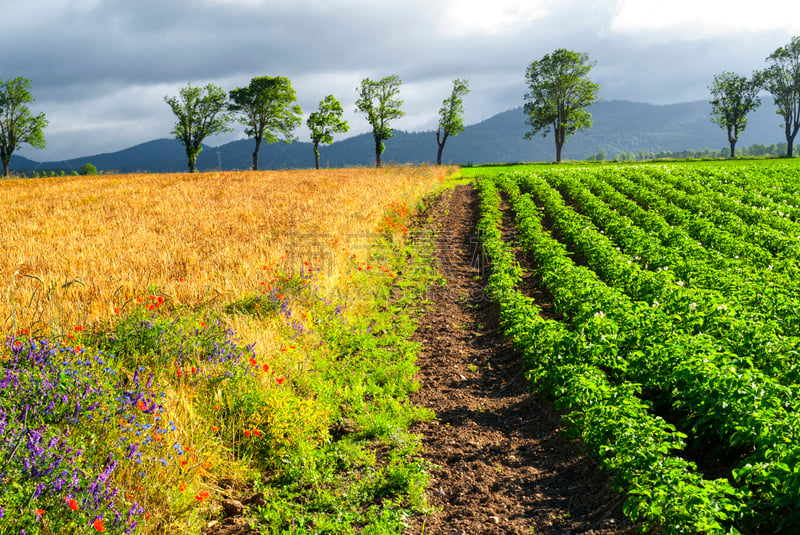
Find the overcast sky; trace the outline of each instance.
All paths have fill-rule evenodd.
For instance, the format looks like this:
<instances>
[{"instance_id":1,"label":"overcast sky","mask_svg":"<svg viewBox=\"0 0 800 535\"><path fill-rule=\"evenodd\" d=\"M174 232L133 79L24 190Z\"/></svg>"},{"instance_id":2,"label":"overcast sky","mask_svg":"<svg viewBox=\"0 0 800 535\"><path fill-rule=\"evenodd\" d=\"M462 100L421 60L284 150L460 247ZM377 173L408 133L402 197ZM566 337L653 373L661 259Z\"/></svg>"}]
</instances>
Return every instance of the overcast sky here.
<instances>
[{"instance_id":1,"label":"overcast sky","mask_svg":"<svg viewBox=\"0 0 800 535\"><path fill-rule=\"evenodd\" d=\"M441 101L448 95L454 78L467 78L472 92L465 98L465 124L472 124L523 103L526 65L560 47L587 53L597 64L590 74L604 100L622 99L659 104L707 99L713 75L726 70L746 74L766 66L765 57L800 33L800 3L786 0L663 0L341 0L0 0L0 79L22 76L31 80L35 112L44 112L51 123L45 131L47 150L25 147L17 153L41 162L115 151L153 139L170 137L175 119L163 99L188 84L201 85L211 82L228 91L258 76L289 76L306 117L328 93L342 101L353 135L370 130L365 117L354 111L357 88L364 77L378 79L395 73L403 80L400 96L406 116L392 124L397 129L411 131L434 130ZM212 146L245 137L240 128L232 134L205 140ZM301 141L308 141L307 129L296 131Z\"/></svg>"}]
</instances>

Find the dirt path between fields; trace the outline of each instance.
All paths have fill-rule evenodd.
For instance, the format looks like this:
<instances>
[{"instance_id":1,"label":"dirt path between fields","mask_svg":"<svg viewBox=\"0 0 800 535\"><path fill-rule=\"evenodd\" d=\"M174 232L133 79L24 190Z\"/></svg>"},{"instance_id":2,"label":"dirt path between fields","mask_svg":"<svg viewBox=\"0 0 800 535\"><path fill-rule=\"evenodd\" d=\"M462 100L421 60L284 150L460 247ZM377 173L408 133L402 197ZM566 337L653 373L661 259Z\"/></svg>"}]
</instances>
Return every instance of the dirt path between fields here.
<instances>
[{"instance_id":1,"label":"dirt path between fields","mask_svg":"<svg viewBox=\"0 0 800 535\"><path fill-rule=\"evenodd\" d=\"M439 233L435 254L448 285L430 291L433 304L422 318L414 337L422 346L418 361L421 389L412 395L412 402L433 409L438 419L416 425L411 431L423 434L424 456L433 466L428 502L436 509L432 514L414 518L407 534L444 535L506 534L633 534L639 531L622 513L623 498L611 489L611 478L582 453L581 444L564 436L561 415L551 402L529 392L522 365L522 358L498 332L497 307L488 302L484 294L486 267L481 265L480 247L474 230L478 215L478 198L471 186L458 186L453 193L442 198L431 213Z\"/></svg>"}]
</instances>

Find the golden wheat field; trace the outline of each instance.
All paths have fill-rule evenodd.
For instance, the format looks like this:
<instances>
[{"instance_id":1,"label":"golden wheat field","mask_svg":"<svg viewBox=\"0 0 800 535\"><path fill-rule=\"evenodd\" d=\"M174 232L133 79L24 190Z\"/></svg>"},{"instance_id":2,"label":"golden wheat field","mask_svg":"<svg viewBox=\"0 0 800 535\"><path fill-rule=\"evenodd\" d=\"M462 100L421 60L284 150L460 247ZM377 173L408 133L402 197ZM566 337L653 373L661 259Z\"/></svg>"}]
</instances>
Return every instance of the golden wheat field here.
<instances>
[{"instance_id":1,"label":"golden wheat field","mask_svg":"<svg viewBox=\"0 0 800 535\"><path fill-rule=\"evenodd\" d=\"M357 242L375 230L381 214L390 203L411 203L440 183L451 169L428 167L388 167L326 170L113 175L8 180L0 182L0 284L0 324L5 332L28 328L32 334L55 335L125 310L138 296L156 292L173 305L194 305L216 301L229 301L256 289L272 272L292 270L305 257L325 264L320 283L332 287L343 283L345 261Z\"/></svg>"}]
</instances>

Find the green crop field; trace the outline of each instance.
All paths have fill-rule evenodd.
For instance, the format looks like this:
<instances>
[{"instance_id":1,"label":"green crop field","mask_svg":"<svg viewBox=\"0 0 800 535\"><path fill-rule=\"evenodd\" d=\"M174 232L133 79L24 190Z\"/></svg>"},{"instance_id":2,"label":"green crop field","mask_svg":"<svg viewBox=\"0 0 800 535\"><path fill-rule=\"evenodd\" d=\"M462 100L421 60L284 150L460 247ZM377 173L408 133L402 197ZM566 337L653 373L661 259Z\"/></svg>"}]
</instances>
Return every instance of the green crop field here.
<instances>
[{"instance_id":1,"label":"green crop field","mask_svg":"<svg viewBox=\"0 0 800 535\"><path fill-rule=\"evenodd\" d=\"M476 177L481 199L480 231L492 266L488 293L501 304L502 326L525 355L528 373L535 386L571 410L568 418L588 449L614 474L616 483L628 496L626 511L632 517L670 533L795 533L800 526L800 397L798 354L800 342L800 165L782 160L748 162L581 166L528 166L477 168L463 171ZM524 273L528 270L539 284L535 300ZM555 305L544 313L542 298Z\"/></svg>"}]
</instances>

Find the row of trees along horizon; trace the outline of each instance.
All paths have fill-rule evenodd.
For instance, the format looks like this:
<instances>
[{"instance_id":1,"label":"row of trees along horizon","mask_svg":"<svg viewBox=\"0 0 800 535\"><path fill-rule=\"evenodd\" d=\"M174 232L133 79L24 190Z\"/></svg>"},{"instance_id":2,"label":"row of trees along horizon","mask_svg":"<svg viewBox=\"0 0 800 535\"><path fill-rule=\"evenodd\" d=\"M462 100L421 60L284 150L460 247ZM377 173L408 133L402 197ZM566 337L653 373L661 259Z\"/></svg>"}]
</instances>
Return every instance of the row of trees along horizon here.
<instances>
[{"instance_id":1,"label":"row of trees along horizon","mask_svg":"<svg viewBox=\"0 0 800 535\"><path fill-rule=\"evenodd\" d=\"M231 122L237 122L245 126L245 134L255 140L252 169L258 171L258 156L261 143L290 142L297 140L292 133L301 123L302 112L289 78L281 76L264 76L251 79L249 85L231 90L227 95L222 88L210 83L203 87L189 85L179 90L179 95L163 97L177 119L172 133L184 146L190 172L196 172L196 160L202 149L202 142L208 137L232 131ZM35 101L30 93L30 80L19 78L0 82L0 157L3 163L3 176L8 178L11 154L25 143L37 148L45 148L43 130L49 124L43 113L34 116L26 104ZM365 113L374 133L376 165L380 167L385 140L395 136L389 123L406 114L401 109L403 101L397 98L402 82L397 74L375 81L365 77L358 88L357 111ZM332 95L327 95L319 104L319 108L310 114L306 121L313 146L315 166L319 170L319 145L333 143L333 134L349 131L348 122L342 119L343 111L341 103ZM467 80L455 79L451 93L443 102L439 115L437 164L440 164L446 140L451 136L456 136L463 131L463 98L469 91Z\"/></svg>"},{"instance_id":2,"label":"row of trees along horizon","mask_svg":"<svg viewBox=\"0 0 800 535\"><path fill-rule=\"evenodd\" d=\"M179 90L179 95L163 97L177 119L172 134L184 144L190 172L195 172L195 164L205 138L233 131L229 124L236 121L245 127L245 133L255 141L252 169L258 170L258 154L261 143L288 142L294 141L293 132L301 123L302 111L289 78L281 76L252 78L247 87L232 89L227 96L223 89L213 84L198 88L190 84ZM593 120L586 108L596 102L599 86L587 77L597 62L589 61L589 55L561 48L530 63L526 71L525 80L529 90L524 97L524 112L529 130L523 137L528 140L540 133L545 137L552 132L555 141L556 163L560 163L563 145L576 132L590 128ZM747 123L747 115L761 105L760 92L765 91L771 94L784 124L786 156L792 158L794 139L800 127L800 37L796 36L786 45L778 48L766 58L767 68L753 72L751 77L726 71L715 75L711 87L711 120L727 133L731 158L735 158L735 146ZM33 101L29 80L20 77L0 83L0 158L3 164L3 176L8 177L11 154L25 143L37 148L45 148L43 131L48 122L43 113L34 116L26 104ZM397 74L379 80L363 79L357 91L356 111L366 114L374 137L376 166L380 167L386 140L394 136L390 122L406 114L401 108L403 101L397 98L402 81ZM333 95L327 95L305 121L311 133L316 168L319 169L319 145L333 143L333 134L348 132L349 124L342 119L343 107ZM467 80L455 79L451 93L439 109L437 164L441 164L442 155L447 138L463 132L463 98L469 91ZM589 159L605 159L602 151Z\"/></svg>"}]
</instances>

